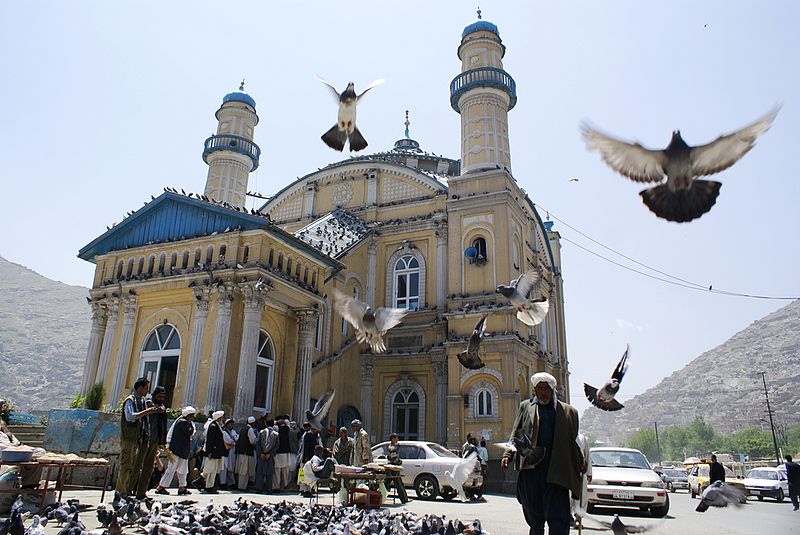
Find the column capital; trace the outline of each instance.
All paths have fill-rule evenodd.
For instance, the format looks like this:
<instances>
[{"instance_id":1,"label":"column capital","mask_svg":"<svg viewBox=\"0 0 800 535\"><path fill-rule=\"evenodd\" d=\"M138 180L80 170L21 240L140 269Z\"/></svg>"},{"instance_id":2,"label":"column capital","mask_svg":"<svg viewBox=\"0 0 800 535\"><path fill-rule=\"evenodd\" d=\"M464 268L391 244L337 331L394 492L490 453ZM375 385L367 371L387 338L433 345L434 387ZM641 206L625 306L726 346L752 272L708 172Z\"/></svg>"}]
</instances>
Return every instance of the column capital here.
<instances>
[{"instance_id":1,"label":"column capital","mask_svg":"<svg viewBox=\"0 0 800 535\"><path fill-rule=\"evenodd\" d=\"M107 311L109 318L109 323L117 318L119 313L120 303L119 298L110 297L112 298L106 298L102 301Z\"/></svg>"},{"instance_id":2,"label":"column capital","mask_svg":"<svg viewBox=\"0 0 800 535\"><path fill-rule=\"evenodd\" d=\"M368 245L368 253L373 255L376 253L377 249L377 242L378 242L377 238L373 235L370 239Z\"/></svg>"},{"instance_id":3,"label":"column capital","mask_svg":"<svg viewBox=\"0 0 800 535\"><path fill-rule=\"evenodd\" d=\"M261 311L265 308L267 295L270 289L263 284L259 284L259 282L247 282L237 284L239 290L243 296L245 310Z\"/></svg>"},{"instance_id":4,"label":"column capital","mask_svg":"<svg viewBox=\"0 0 800 535\"><path fill-rule=\"evenodd\" d=\"M232 282L227 282L217 287L213 290L217 295L217 303L220 311L224 311L230 313L232 306L236 289L236 287Z\"/></svg>"},{"instance_id":5,"label":"column capital","mask_svg":"<svg viewBox=\"0 0 800 535\"><path fill-rule=\"evenodd\" d=\"M90 304L91 307L92 321L95 324L103 324L105 320L107 313L107 309L105 303L98 301L92 301Z\"/></svg>"},{"instance_id":6,"label":"column capital","mask_svg":"<svg viewBox=\"0 0 800 535\"><path fill-rule=\"evenodd\" d=\"M120 299L123 308L125 317L127 318L131 317L135 314L136 310L137 302L137 297L134 295L129 295Z\"/></svg>"},{"instance_id":7,"label":"column capital","mask_svg":"<svg viewBox=\"0 0 800 535\"><path fill-rule=\"evenodd\" d=\"M195 299L195 311L199 313L206 313L207 315L211 293L211 288L203 286L205 287L194 287L192 288Z\"/></svg>"},{"instance_id":8,"label":"column capital","mask_svg":"<svg viewBox=\"0 0 800 535\"><path fill-rule=\"evenodd\" d=\"M447 356L443 354L441 355L431 355L431 363L434 370L435 376L435 380L437 384L442 383L446 383L448 379L448 369Z\"/></svg>"},{"instance_id":9,"label":"column capital","mask_svg":"<svg viewBox=\"0 0 800 535\"><path fill-rule=\"evenodd\" d=\"M446 222L437 227L435 232L437 239L437 245L445 245L447 241L448 235L448 228Z\"/></svg>"},{"instance_id":10,"label":"column capital","mask_svg":"<svg viewBox=\"0 0 800 535\"><path fill-rule=\"evenodd\" d=\"M303 308L299 309L293 309L297 319L298 327L301 332L306 331L311 332L316 326L316 321L319 314L318 310L311 308Z\"/></svg>"},{"instance_id":11,"label":"column capital","mask_svg":"<svg viewBox=\"0 0 800 535\"><path fill-rule=\"evenodd\" d=\"M372 383L374 376L374 370L375 366L374 361L374 356L371 354L362 354L361 357L361 365L362 381L365 383Z\"/></svg>"}]
</instances>

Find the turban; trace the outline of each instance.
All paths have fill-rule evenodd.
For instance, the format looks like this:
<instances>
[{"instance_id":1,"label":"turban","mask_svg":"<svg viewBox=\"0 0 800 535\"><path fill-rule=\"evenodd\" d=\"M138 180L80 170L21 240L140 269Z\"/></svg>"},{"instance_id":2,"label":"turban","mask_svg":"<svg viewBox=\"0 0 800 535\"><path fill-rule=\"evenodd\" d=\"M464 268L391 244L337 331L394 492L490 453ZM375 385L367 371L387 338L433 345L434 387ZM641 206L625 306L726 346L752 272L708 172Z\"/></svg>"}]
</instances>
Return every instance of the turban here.
<instances>
[{"instance_id":1,"label":"turban","mask_svg":"<svg viewBox=\"0 0 800 535\"><path fill-rule=\"evenodd\" d=\"M254 424L256 421L255 417L251 416L249 418L248 416L247 423L250 424Z\"/></svg>"},{"instance_id":2,"label":"turban","mask_svg":"<svg viewBox=\"0 0 800 535\"><path fill-rule=\"evenodd\" d=\"M544 382L548 384L554 392L556 390L557 382L554 376L548 373L544 372L538 372L531 377L531 383L534 388L540 383Z\"/></svg>"},{"instance_id":3,"label":"turban","mask_svg":"<svg viewBox=\"0 0 800 535\"><path fill-rule=\"evenodd\" d=\"M183 408L181 413L183 417L185 417L192 414L196 414L196 410L195 408L191 406L186 406L188 407Z\"/></svg>"},{"instance_id":4,"label":"turban","mask_svg":"<svg viewBox=\"0 0 800 535\"><path fill-rule=\"evenodd\" d=\"M224 415L224 411L219 410L212 413L212 420L217 420L223 417Z\"/></svg>"}]
</instances>

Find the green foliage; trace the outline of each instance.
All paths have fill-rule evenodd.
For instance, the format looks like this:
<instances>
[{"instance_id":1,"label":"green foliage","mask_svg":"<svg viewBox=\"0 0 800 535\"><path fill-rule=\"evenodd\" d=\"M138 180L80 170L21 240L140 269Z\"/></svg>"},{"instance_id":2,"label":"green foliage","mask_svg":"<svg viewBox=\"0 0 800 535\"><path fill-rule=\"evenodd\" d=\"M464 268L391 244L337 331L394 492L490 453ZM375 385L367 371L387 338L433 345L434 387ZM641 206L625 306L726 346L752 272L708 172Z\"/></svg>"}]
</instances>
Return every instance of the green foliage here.
<instances>
[{"instance_id":1,"label":"green foliage","mask_svg":"<svg viewBox=\"0 0 800 535\"><path fill-rule=\"evenodd\" d=\"M10 421L9 420L9 414L13 412L17 409L16 405L12 402L5 398L1 398L4 399L2 410L0 410L0 418L6 422Z\"/></svg>"},{"instance_id":2,"label":"green foliage","mask_svg":"<svg viewBox=\"0 0 800 535\"><path fill-rule=\"evenodd\" d=\"M86 398L80 395L80 393L76 393L75 397L74 397L70 403L70 408L72 409L76 409L83 408L85 403Z\"/></svg>"},{"instance_id":3,"label":"green foliage","mask_svg":"<svg viewBox=\"0 0 800 535\"><path fill-rule=\"evenodd\" d=\"M800 424L795 424L795 425L788 427L786 434L787 439L786 442L785 453L788 453L794 457L800 457Z\"/></svg>"},{"instance_id":4,"label":"green foliage","mask_svg":"<svg viewBox=\"0 0 800 535\"><path fill-rule=\"evenodd\" d=\"M104 390L102 381L94 384L87 393L84 403L85 408L92 410L98 410L101 408L104 395Z\"/></svg>"},{"instance_id":5,"label":"green foliage","mask_svg":"<svg viewBox=\"0 0 800 535\"><path fill-rule=\"evenodd\" d=\"M628 447L637 449L645 455L652 464L656 464L658 461L658 451L655 430L652 428L642 428L634 432L631 436L628 442Z\"/></svg>"},{"instance_id":6,"label":"green foliage","mask_svg":"<svg viewBox=\"0 0 800 535\"><path fill-rule=\"evenodd\" d=\"M168 419L175 419L179 418L182 414L182 409L180 408L167 408L166 412Z\"/></svg>"},{"instance_id":7,"label":"green foliage","mask_svg":"<svg viewBox=\"0 0 800 535\"><path fill-rule=\"evenodd\" d=\"M723 450L735 453L744 453L752 458L769 457L774 457L774 447L771 432L763 430L758 426L753 425L744 428L733 434L728 436L723 439Z\"/></svg>"},{"instance_id":8,"label":"green foliage","mask_svg":"<svg viewBox=\"0 0 800 535\"><path fill-rule=\"evenodd\" d=\"M711 426L706 423L702 417L696 417L690 425L686 427L685 446L688 451L693 455L716 450L720 444L720 439Z\"/></svg>"}]
</instances>

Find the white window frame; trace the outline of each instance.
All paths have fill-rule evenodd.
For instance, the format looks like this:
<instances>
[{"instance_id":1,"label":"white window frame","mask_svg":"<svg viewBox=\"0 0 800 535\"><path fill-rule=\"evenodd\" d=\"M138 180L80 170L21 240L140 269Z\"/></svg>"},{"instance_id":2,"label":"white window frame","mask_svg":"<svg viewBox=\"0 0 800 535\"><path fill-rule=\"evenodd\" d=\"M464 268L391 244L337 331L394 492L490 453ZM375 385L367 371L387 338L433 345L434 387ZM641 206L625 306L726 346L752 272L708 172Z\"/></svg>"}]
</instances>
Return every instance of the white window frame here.
<instances>
[{"instance_id":1,"label":"white window frame","mask_svg":"<svg viewBox=\"0 0 800 535\"><path fill-rule=\"evenodd\" d=\"M272 338L267 331L260 329L259 333L265 335L265 340L264 344L260 344L257 350L256 370L253 379L255 381L259 367L266 367L268 370L268 377L265 396L265 407L253 406L253 411L257 413L264 414L269 413L272 409L273 388L275 364L275 350ZM269 345L272 355L272 359L260 356L266 344Z\"/></svg>"},{"instance_id":2,"label":"white window frame","mask_svg":"<svg viewBox=\"0 0 800 535\"><path fill-rule=\"evenodd\" d=\"M475 399L475 417L490 417L494 415L492 394L490 390L486 388L482 388L476 392Z\"/></svg>"},{"instance_id":3,"label":"white window frame","mask_svg":"<svg viewBox=\"0 0 800 535\"><path fill-rule=\"evenodd\" d=\"M401 257L395 261L393 268L393 297L392 301L395 308L408 309L414 311L421 309L421 298L420 294L422 273L420 261L413 255L409 254ZM406 302L402 305L398 302L398 282L400 277L404 277L406 281L407 295L402 299ZM416 295L411 294L410 280L412 274L418 274ZM412 260L417 262L417 267L408 267ZM398 269L396 265L402 261L406 267ZM416 306L412 308L411 303L412 300L416 300Z\"/></svg>"},{"instance_id":4,"label":"white window frame","mask_svg":"<svg viewBox=\"0 0 800 535\"><path fill-rule=\"evenodd\" d=\"M178 388L180 377L180 355L182 343L178 329L175 325L167 323L159 325L153 328L145 338L140 355L139 371L138 376L143 377L146 363L157 362L155 377L152 382L153 388L157 385L160 377L163 357L177 357L178 361L177 365L175 383L173 387L173 392ZM164 347L171 341L173 336L178 336L178 348L172 349L144 350L151 336L156 336L160 348ZM172 329L166 340L162 341L157 329L164 325L169 325Z\"/></svg>"}]
</instances>

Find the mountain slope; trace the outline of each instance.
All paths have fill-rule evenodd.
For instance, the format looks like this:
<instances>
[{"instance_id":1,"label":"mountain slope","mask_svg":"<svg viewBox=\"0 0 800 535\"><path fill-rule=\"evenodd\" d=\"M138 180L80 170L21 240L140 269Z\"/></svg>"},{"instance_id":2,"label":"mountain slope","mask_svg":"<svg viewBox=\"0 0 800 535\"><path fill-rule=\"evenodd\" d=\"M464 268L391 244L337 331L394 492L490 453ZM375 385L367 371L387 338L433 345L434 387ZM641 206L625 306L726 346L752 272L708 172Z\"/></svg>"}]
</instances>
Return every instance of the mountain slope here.
<instances>
[{"instance_id":1,"label":"mountain slope","mask_svg":"<svg viewBox=\"0 0 800 535\"><path fill-rule=\"evenodd\" d=\"M9 399L22 410L65 407L80 387L91 321L91 312L86 303L88 288L67 285L44 277L31 270L0 257L0 361L0 397Z\"/></svg>"},{"instance_id":2,"label":"mountain slope","mask_svg":"<svg viewBox=\"0 0 800 535\"><path fill-rule=\"evenodd\" d=\"M716 431L726 433L735 431L747 425L758 425L766 413L763 384L759 372L765 371L770 402L778 422L790 425L800 420L800 301L795 301L753 323L722 344L704 353L645 392L624 402L625 408L615 413L607 413L591 407L584 412L580 422L582 431L597 439L623 446L632 431L644 427L652 427L656 420L660 427L689 424L697 415L703 417Z\"/></svg>"}]
</instances>

